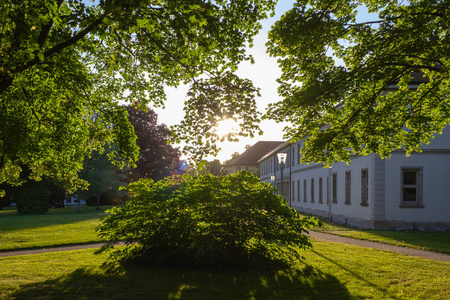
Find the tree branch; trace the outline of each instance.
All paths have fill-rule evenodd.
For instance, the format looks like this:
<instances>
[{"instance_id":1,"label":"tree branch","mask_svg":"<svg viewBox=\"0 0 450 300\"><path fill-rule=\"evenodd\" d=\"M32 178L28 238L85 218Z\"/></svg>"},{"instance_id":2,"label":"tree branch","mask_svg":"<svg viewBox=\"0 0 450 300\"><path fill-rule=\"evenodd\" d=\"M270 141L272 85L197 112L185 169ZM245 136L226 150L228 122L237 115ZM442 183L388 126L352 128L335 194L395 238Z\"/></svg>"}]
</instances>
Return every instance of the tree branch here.
<instances>
[{"instance_id":1,"label":"tree branch","mask_svg":"<svg viewBox=\"0 0 450 300\"><path fill-rule=\"evenodd\" d=\"M44 43L48 36L50 31L53 26L53 21L51 18L48 23L49 24L47 24L43 26L38 38L37 39L37 43L39 44L40 48L42 48ZM65 0L58 0L57 3L58 10L60 7L64 1Z\"/></svg>"},{"instance_id":2,"label":"tree branch","mask_svg":"<svg viewBox=\"0 0 450 300\"><path fill-rule=\"evenodd\" d=\"M160 43L146 30L145 31L146 33L151 40L164 52L168 55L179 64L184 68L192 75L195 73L187 66L187 65L182 62L169 51Z\"/></svg>"}]
</instances>

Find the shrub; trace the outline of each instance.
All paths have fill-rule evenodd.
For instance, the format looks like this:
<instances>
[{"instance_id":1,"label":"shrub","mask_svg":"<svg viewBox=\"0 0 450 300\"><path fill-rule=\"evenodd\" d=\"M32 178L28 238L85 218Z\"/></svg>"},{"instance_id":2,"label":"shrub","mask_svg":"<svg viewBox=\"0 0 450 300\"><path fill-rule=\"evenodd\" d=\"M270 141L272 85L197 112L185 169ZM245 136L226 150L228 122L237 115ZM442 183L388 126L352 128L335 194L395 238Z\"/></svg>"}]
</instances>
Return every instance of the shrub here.
<instances>
[{"instance_id":1,"label":"shrub","mask_svg":"<svg viewBox=\"0 0 450 300\"><path fill-rule=\"evenodd\" d=\"M18 214L43 214L47 212L49 208L49 202L50 192L46 186L40 182L36 182L30 181L23 184L15 190L14 200L16 201L17 208Z\"/></svg>"},{"instance_id":2,"label":"shrub","mask_svg":"<svg viewBox=\"0 0 450 300\"><path fill-rule=\"evenodd\" d=\"M181 178L171 178L155 182L149 179L130 184L128 188L132 195L126 206L113 208L97 229L101 237L105 237L109 241L100 251L113 250L112 257L120 261L142 261L152 264L187 266L244 266L249 267L290 266L301 258L300 250L311 246L310 240L303 234L308 228L317 224L318 220L312 217L300 218L295 210L288 207L285 201L270 184L259 182L255 176L248 172L241 172L229 176L217 177L210 175L191 177L186 175ZM119 241L125 241L126 247L111 248Z\"/></svg>"}]
</instances>

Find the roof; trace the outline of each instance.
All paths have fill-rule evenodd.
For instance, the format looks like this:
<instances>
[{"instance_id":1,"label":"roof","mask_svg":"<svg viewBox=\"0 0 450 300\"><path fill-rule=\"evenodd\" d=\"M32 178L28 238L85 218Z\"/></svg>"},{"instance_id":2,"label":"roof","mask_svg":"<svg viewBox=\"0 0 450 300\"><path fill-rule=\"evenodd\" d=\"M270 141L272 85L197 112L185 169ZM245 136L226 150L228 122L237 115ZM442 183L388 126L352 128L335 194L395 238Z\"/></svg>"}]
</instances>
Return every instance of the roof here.
<instances>
[{"instance_id":1,"label":"roof","mask_svg":"<svg viewBox=\"0 0 450 300\"><path fill-rule=\"evenodd\" d=\"M286 143L283 141L260 141L255 144L249 148L239 156L231 160L225 164L225 167L233 166L238 165L258 165L258 160L272 150L280 145Z\"/></svg>"},{"instance_id":2,"label":"roof","mask_svg":"<svg viewBox=\"0 0 450 300\"><path fill-rule=\"evenodd\" d=\"M427 83L429 82L429 78L422 72L412 72L409 74L413 77L412 78L409 83L409 85L418 85L423 83ZM398 80L396 80L392 83L396 84L400 81Z\"/></svg>"},{"instance_id":3,"label":"roof","mask_svg":"<svg viewBox=\"0 0 450 300\"><path fill-rule=\"evenodd\" d=\"M271 156L275 153L276 153L281 149L285 147L291 143L291 140L290 140L283 142L276 147L266 153L259 159L257 163L261 162L262 160L266 159Z\"/></svg>"}]
</instances>

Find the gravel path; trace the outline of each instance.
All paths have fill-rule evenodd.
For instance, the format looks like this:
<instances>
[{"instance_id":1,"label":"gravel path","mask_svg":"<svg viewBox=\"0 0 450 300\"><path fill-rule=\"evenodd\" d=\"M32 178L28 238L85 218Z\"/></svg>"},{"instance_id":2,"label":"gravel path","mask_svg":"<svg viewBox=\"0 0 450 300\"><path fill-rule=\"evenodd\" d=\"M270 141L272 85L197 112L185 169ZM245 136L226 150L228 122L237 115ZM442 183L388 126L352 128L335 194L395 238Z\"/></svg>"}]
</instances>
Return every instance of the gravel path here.
<instances>
[{"instance_id":1,"label":"gravel path","mask_svg":"<svg viewBox=\"0 0 450 300\"><path fill-rule=\"evenodd\" d=\"M435 252L419 250L403 247L394 246L385 244L349 238L318 232L310 231L309 236L314 239L320 239L335 242L350 244L369 248L373 248L408 255L441 261L450 262L450 255ZM75 245L71 246L55 247L39 249L32 249L8 251L0 251L0 257L4 257L35 254L52 252L77 250L95 248L100 248L104 243L96 243L94 244Z\"/></svg>"}]
</instances>

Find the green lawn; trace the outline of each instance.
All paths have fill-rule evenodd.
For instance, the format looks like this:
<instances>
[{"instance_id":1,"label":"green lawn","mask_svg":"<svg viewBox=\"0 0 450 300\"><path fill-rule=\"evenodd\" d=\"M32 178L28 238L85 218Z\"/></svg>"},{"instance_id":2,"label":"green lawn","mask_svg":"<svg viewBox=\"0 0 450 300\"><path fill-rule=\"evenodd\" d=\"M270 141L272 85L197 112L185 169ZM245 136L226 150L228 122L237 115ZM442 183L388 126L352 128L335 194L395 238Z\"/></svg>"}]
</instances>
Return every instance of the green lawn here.
<instances>
[{"instance_id":1,"label":"green lawn","mask_svg":"<svg viewBox=\"0 0 450 300\"><path fill-rule=\"evenodd\" d=\"M315 228L314 230L326 233L358 239L371 241L410 248L446 253L450 254L450 232L430 232L408 231L390 231L368 230L363 230L325 221L324 222L324 226Z\"/></svg>"},{"instance_id":2,"label":"green lawn","mask_svg":"<svg viewBox=\"0 0 450 300\"><path fill-rule=\"evenodd\" d=\"M298 267L290 270L260 271L184 269L176 268L151 268L143 266L132 266L122 267L107 265L108 259L105 254L93 255L93 249L0 258L0 299L450 299L450 263L434 261L350 245L314 240L314 249L304 252L304 262L299 262ZM0 211L0 250L92 242L99 241L94 230L104 212L88 207L83 207L82 213L77 213L75 208L56 209L43 216L17 216L14 210ZM377 235L394 240L386 242L397 244L408 239L407 246L435 248L436 241L428 240L428 233L414 232L383 232L363 231L327 223L321 231L373 240ZM448 234L439 234L439 238L445 240Z\"/></svg>"},{"instance_id":3,"label":"green lawn","mask_svg":"<svg viewBox=\"0 0 450 300\"><path fill-rule=\"evenodd\" d=\"M102 241L95 232L95 228L99 223L99 219L105 216L104 207L100 210L95 210L95 207L89 207L83 206L80 213L77 212L77 207L72 207L56 209L51 209L46 215L17 215L16 211L11 209L4 210L0 210L0 250L6 250L48 247L62 245L79 244L97 242Z\"/></svg>"},{"instance_id":4,"label":"green lawn","mask_svg":"<svg viewBox=\"0 0 450 300\"><path fill-rule=\"evenodd\" d=\"M92 250L84 250L0 258L0 299L242 299L450 299L450 264L350 245L319 241L314 241L314 250L304 252L305 260L296 268L289 270L260 271L184 269L178 268L153 268L142 266L129 266L124 268L116 266L101 266L107 259L106 255L94 255Z\"/></svg>"},{"instance_id":5,"label":"green lawn","mask_svg":"<svg viewBox=\"0 0 450 300\"><path fill-rule=\"evenodd\" d=\"M14 208L0 209L0 251L5 250L48 247L62 245L98 242L102 240L95 234L95 227L99 224L99 219L105 216L105 206L100 211L96 211L94 207L82 207L81 213L77 213L77 207L69 207L61 209L51 209L46 215L30 216L18 216ZM324 221L324 226L313 230L332 234L400 246L445 253L450 253L450 232L427 232L405 231L400 232L390 231L361 230Z\"/></svg>"}]
</instances>

